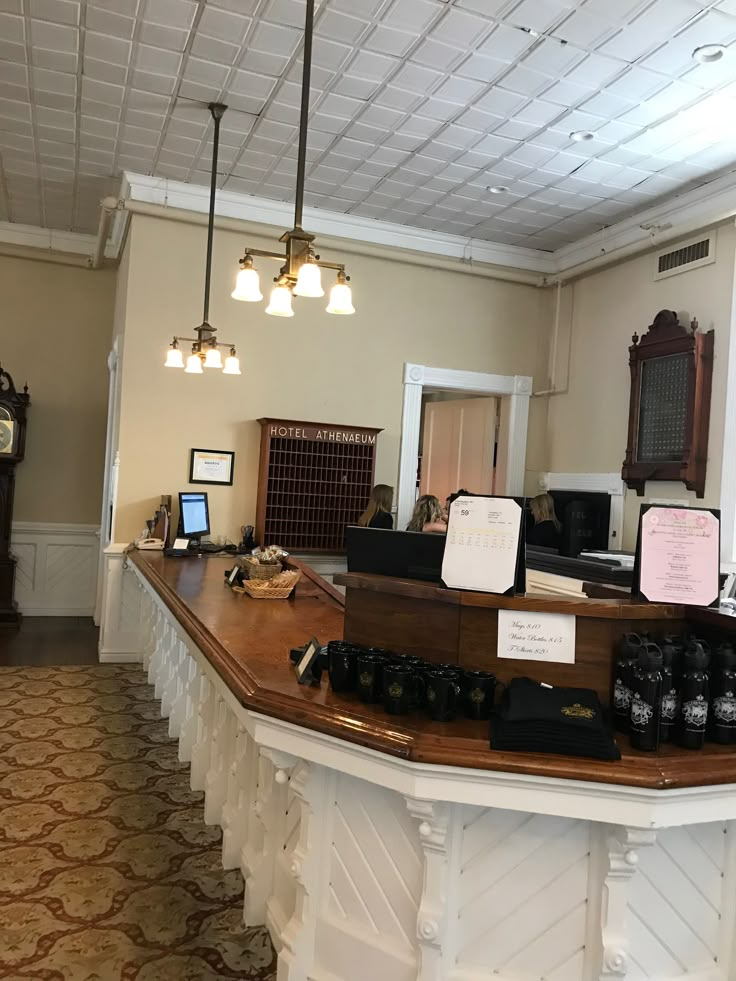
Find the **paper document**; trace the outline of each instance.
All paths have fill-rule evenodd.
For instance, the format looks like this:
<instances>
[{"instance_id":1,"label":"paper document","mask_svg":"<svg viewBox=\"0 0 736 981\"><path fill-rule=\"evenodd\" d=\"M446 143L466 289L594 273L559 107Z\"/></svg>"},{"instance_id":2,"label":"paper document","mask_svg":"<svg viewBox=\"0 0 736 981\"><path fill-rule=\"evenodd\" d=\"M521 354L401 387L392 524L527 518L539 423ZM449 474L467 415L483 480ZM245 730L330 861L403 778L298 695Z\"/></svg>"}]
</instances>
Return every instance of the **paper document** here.
<instances>
[{"instance_id":1,"label":"paper document","mask_svg":"<svg viewBox=\"0 0 736 981\"><path fill-rule=\"evenodd\" d=\"M503 594L513 588L516 581L522 518L522 507L512 498L468 496L457 498L452 504L448 525L447 538L442 567L442 578L448 587Z\"/></svg>"}]
</instances>

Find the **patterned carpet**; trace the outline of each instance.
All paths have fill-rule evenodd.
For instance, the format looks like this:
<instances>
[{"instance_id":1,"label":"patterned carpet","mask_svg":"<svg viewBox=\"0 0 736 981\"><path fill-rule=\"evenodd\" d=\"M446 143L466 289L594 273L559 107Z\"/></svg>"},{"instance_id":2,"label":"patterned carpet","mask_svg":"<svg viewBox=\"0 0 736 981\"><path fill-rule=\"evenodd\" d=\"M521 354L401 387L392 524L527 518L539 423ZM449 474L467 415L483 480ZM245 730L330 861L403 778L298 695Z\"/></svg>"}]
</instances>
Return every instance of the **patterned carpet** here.
<instances>
[{"instance_id":1,"label":"patterned carpet","mask_svg":"<svg viewBox=\"0 0 736 981\"><path fill-rule=\"evenodd\" d=\"M143 672L136 666L0 668L0 978L16 981L210 981L235 978L247 981L271 981L275 976L275 957L266 929L245 929L241 920L243 883L239 871L223 872L220 862L221 830L203 825L203 795L189 790L188 766L178 762L176 741L171 740Z\"/></svg>"}]
</instances>

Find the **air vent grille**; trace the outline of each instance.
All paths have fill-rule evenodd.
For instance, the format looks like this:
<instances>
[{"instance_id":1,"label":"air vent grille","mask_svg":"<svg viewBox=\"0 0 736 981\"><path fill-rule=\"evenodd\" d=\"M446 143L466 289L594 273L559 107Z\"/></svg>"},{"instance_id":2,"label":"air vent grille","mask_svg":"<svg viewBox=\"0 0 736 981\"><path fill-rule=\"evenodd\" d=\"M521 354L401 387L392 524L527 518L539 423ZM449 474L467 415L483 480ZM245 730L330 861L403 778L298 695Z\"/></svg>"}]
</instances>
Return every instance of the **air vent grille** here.
<instances>
[{"instance_id":1,"label":"air vent grille","mask_svg":"<svg viewBox=\"0 0 736 981\"><path fill-rule=\"evenodd\" d=\"M690 263L708 257L709 253L710 239L703 240L664 254L659 256L658 265L658 272L661 273Z\"/></svg>"},{"instance_id":2,"label":"air vent grille","mask_svg":"<svg viewBox=\"0 0 736 981\"><path fill-rule=\"evenodd\" d=\"M659 253L656 257L655 278L662 278L715 262L715 241L713 235L704 238L682 244L678 248Z\"/></svg>"}]
</instances>

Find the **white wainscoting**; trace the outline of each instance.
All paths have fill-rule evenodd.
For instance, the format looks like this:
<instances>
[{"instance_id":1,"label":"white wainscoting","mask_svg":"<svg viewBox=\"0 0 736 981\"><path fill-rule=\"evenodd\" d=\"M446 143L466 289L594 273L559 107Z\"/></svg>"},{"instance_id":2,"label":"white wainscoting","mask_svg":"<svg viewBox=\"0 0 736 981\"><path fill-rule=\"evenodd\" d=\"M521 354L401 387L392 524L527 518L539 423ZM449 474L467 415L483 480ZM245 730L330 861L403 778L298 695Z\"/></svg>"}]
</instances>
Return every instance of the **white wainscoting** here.
<instances>
[{"instance_id":1,"label":"white wainscoting","mask_svg":"<svg viewBox=\"0 0 736 981\"><path fill-rule=\"evenodd\" d=\"M13 522L11 536L11 550L17 561L16 572L15 598L22 613L31 616L92 616L95 608L99 545L99 527L95 525L31 522Z\"/></svg>"}]
</instances>

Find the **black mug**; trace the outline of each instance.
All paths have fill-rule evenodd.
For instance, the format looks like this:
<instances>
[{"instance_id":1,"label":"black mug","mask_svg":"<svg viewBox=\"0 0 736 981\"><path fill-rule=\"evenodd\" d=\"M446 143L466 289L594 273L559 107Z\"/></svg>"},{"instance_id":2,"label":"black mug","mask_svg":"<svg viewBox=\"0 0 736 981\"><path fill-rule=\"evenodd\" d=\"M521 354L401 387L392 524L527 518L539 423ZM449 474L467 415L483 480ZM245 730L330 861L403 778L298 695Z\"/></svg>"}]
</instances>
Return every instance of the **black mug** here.
<instances>
[{"instance_id":1,"label":"black mug","mask_svg":"<svg viewBox=\"0 0 736 981\"><path fill-rule=\"evenodd\" d=\"M489 720L492 714L497 682L495 675L490 672L467 670L462 673L460 681L463 709L466 717L476 720Z\"/></svg>"},{"instance_id":2,"label":"black mug","mask_svg":"<svg viewBox=\"0 0 736 981\"><path fill-rule=\"evenodd\" d=\"M334 692L339 693L354 691L356 686L358 650L347 644L331 642L328 646L328 671L330 684Z\"/></svg>"},{"instance_id":3,"label":"black mug","mask_svg":"<svg viewBox=\"0 0 736 981\"><path fill-rule=\"evenodd\" d=\"M382 668L383 681L382 688L382 697L384 710L390 715L400 715L409 713L418 703L422 686L420 677L412 667L391 662L384 664Z\"/></svg>"},{"instance_id":4,"label":"black mug","mask_svg":"<svg viewBox=\"0 0 736 981\"><path fill-rule=\"evenodd\" d=\"M386 656L370 653L360 653L357 658L357 692L360 702L371 703L382 702L382 682L383 668L387 661Z\"/></svg>"},{"instance_id":5,"label":"black mug","mask_svg":"<svg viewBox=\"0 0 736 981\"><path fill-rule=\"evenodd\" d=\"M425 676L425 703L430 716L435 721L449 722L455 718L460 700L460 692L459 675L453 671L442 670L429 672Z\"/></svg>"}]
</instances>

